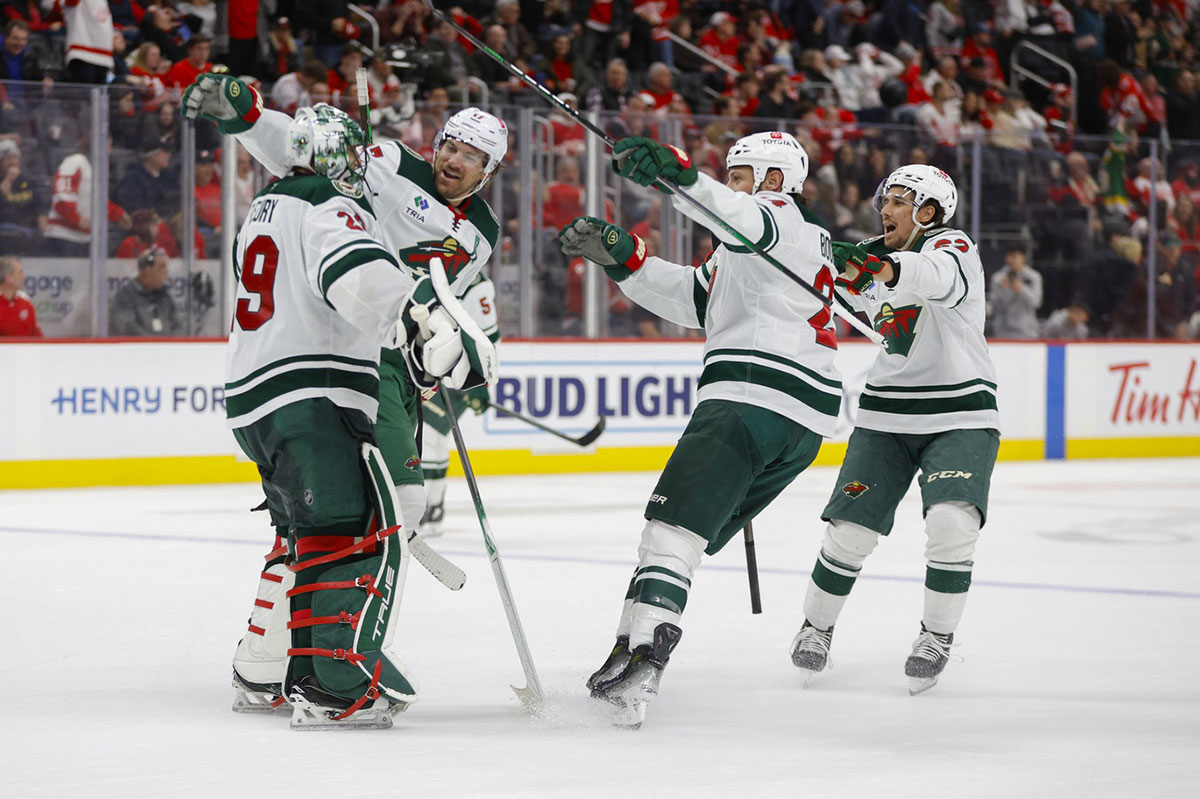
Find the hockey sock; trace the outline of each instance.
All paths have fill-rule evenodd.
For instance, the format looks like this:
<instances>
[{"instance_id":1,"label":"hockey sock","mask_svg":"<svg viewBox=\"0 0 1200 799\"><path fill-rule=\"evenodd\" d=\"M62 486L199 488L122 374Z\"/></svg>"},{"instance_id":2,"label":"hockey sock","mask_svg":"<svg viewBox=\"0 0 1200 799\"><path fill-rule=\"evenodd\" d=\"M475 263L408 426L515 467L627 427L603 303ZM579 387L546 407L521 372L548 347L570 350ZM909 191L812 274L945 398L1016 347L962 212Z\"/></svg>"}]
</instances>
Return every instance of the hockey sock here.
<instances>
[{"instance_id":1,"label":"hockey sock","mask_svg":"<svg viewBox=\"0 0 1200 799\"><path fill-rule=\"evenodd\" d=\"M644 529L639 554L639 565L633 577L629 627L630 649L653 643L655 630L663 621L679 627L682 614L686 606L692 576L708 543L702 537L683 528L651 519Z\"/></svg>"},{"instance_id":2,"label":"hockey sock","mask_svg":"<svg viewBox=\"0 0 1200 799\"><path fill-rule=\"evenodd\" d=\"M971 579L973 551L980 532L982 515L973 504L962 501L949 501L932 505L926 512L926 531L927 537L926 556L927 564L925 584L924 623L927 630L941 634L953 633L961 620Z\"/></svg>"},{"instance_id":3,"label":"hockey sock","mask_svg":"<svg viewBox=\"0 0 1200 799\"><path fill-rule=\"evenodd\" d=\"M867 556L873 551L879 540L879 534L863 526L842 520L832 519L828 524L824 541L816 563L813 569L804 605L805 616L811 624L821 630L828 630L834 626Z\"/></svg>"}]
</instances>

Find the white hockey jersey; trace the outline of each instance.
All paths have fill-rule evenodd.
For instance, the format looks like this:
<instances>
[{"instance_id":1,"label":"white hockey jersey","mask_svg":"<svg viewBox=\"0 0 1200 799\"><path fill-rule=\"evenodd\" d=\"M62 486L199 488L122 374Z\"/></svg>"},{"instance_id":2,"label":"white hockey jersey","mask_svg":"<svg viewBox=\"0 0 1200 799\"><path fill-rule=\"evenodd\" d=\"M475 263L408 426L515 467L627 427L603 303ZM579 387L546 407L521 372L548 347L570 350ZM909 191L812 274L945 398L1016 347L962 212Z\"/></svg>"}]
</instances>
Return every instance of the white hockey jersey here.
<instances>
[{"instance_id":1,"label":"white hockey jersey","mask_svg":"<svg viewBox=\"0 0 1200 799\"><path fill-rule=\"evenodd\" d=\"M985 276L977 246L965 232L944 227L931 230L916 241L910 251L889 252L879 236L861 244L876 255L888 255L901 266L893 289L876 280L858 297L839 290L837 297L852 310L865 312L885 341L885 349L876 356L860 399L855 426L885 432L923 434L959 429L999 428L995 370L985 341Z\"/></svg>"},{"instance_id":2,"label":"white hockey jersey","mask_svg":"<svg viewBox=\"0 0 1200 799\"><path fill-rule=\"evenodd\" d=\"M841 380L834 364L837 344L830 311L822 303L683 200L674 197L674 205L686 215L711 228L721 244L701 268L684 267L653 256L618 285L630 299L667 320L683 326L705 329L704 368L699 381L698 401L717 399L746 403L769 409L823 436L833 435L841 399ZM830 234L809 219L789 196L773 192L737 193L702 173L689 194L813 286L832 297L834 271Z\"/></svg>"},{"instance_id":3,"label":"white hockey jersey","mask_svg":"<svg viewBox=\"0 0 1200 799\"><path fill-rule=\"evenodd\" d=\"M454 292L461 297L490 256L498 240L499 223L484 199L476 193L455 208L445 202L435 191L432 165L401 142L379 142L367 148L369 159L366 171L366 183L384 243L401 264L415 274L427 274L430 257L441 257ZM285 155L288 128L292 117L265 109L252 128L236 137L272 174L283 175L287 170Z\"/></svg>"},{"instance_id":4,"label":"white hockey jersey","mask_svg":"<svg viewBox=\"0 0 1200 799\"><path fill-rule=\"evenodd\" d=\"M235 266L238 276L234 318L228 346L225 399L230 427L245 427L279 408L303 399L325 396L339 406L360 410L374 422L378 405L380 349L396 324L402 304L416 282L379 242L379 225L367 200L343 195L327 178L313 175L296 175L271 184L256 196L235 243Z\"/></svg>"}]
</instances>

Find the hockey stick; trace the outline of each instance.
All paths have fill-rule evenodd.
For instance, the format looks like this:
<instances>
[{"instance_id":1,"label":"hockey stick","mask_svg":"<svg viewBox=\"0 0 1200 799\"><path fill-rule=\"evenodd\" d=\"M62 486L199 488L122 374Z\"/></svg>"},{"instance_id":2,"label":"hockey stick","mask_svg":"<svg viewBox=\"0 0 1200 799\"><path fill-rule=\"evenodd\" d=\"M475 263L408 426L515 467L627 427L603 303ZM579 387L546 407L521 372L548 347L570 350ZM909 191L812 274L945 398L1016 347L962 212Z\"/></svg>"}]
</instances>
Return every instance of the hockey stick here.
<instances>
[{"instance_id":1,"label":"hockey stick","mask_svg":"<svg viewBox=\"0 0 1200 799\"><path fill-rule=\"evenodd\" d=\"M494 541L463 437L444 385L439 382L440 392L459 457L480 524L493 573L527 683L525 687L510 686L525 707L535 712L542 706L543 694L496 545ZM440 259L430 259L430 276L436 295L440 298L453 297ZM428 308L416 304L409 312L425 336L429 337Z\"/></svg>"},{"instance_id":2,"label":"hockey stick","mask_svg":"<svg viewBox=\"0 0 1200 799\"><path fill-rule=\"evenodd\" d=\"M760 614L762 611L755 546L752 523L748 521L743 531L745 544L747 568L749 583L752 614Z\"/></svg>"},{"instance_id":3,"label":"hockey stick","mask_svg":"<svg viewBox=\"0 0 1200 799\"><path fill-rule=\"evenodd\" d=\"M369 93L366 68L360 66L356 72L357 96L359 111L360 123L364 131L366 143L371 145L373 138L370 121Z\"/></svg>"},{"instance_id":4,"label":"hockey stick","mask_svg":"<svg viewBox=\"0 0 1200 799\"><path fill-rule=\"evenodd\" d=\"M595 426L583 435L578 437L572 437L522 414L487 401L484 407L493 409L500 416L511 416L538 429L582 447L586 447L593 443L601 434L604 430L606 425L606 417L601 416ZM428 403L426 408L439 416L446 417L446 412L432 403Z\"/></svg>"},{"instance_id":5,"label":"hockey stick","mask_svg":"<svg viewBox=\"0 0 1200 799\"><path fill-rule=\"evenodd\" d=\"M606 424L606 416L600 416L595 426L581 436L573 437L552 428L534 419L517 412L488 401L487 406L493 410L500 416L511 416L531 426L582 447L586 447L593 443L604 431Z\"/></svg>"},{"instance_id":6,"label":"hockey stick","mask_svg":"<svg viewBox=\"0 0 1200 799\"><path fill-rule=\"evenodd\" d=\"M793 272L708 208L685 192L674 182L661 176L656 179L660 185L677 194L714 223L738 240L743 245L761 257L818 300L831 312L843 318L853 327L876 344L883 345L883 337L854 314L845 310L803 278ZM454 28L460 35L503 67L511 74L536 91L553 106L602 140L611 151L616 143L606 132L560 100L548 89L478 39L451 18L436 8L431 0L423 0L434 15Z\"/></svg>"}]
</instances>

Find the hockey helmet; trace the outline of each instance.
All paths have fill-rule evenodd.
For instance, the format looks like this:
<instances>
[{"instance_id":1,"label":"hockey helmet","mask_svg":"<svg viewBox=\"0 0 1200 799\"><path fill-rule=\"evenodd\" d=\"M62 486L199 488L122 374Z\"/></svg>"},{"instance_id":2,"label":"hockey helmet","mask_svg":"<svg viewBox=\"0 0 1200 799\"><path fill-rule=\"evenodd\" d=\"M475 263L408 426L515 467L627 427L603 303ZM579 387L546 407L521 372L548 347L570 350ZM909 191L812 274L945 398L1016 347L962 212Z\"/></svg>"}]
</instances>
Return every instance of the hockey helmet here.
<instances>
[{"instance_id":1,"label":"hockey helmet","mask_svg":"<svg viewBox=\"0 0 1200 799\"><path fill-rule=\"evenodd\" d=\"M484 167L484 178L474 191L478 191L504 160L508 150L508 129L503 120L481 109L470 107L458 112L449 118L434 138L433 149L436 154L446 139L454 139L481 150L488 157Z\"/></svg>"},{"instance_id":2,"label":"hockey helmet","mask_svg":"<svg viewBox=\"0 0 1200 799\"><path fill-rule=\"evenodd\" d=\"M953 181L946 172L934 166L918 164L913 164L900 167L892 172L877 188L872 204L877 212L882 210L887 189L897 186L907 189L912 193L912 220L918 229L925 229L930 225L922 225L917 218L918 211L928 202L935 201L944 214L939 224L947 224L956 212L958 200L957 190Z\"/></svg>"},{"instance_id":3,"label":"hockey helmet","mask_svg":"<svg viewBox=\"0 0 1200 799\"><path fill-rule=\"evenodd\" d=\"M365 136L361 127L350 115L328 104L321 103L309 108L300 108L288 129L287 162L290 167L307 169L324 176L346 188L359 191L366 170Z\"/></svg>"},{"instance_id":4,"label":"hockey helmet","mask_svg":"<svg viewBox=\"0 0 1200 799\"><path fill-rule=\"evenodd\" d=\"M800 193L808 173L808 157L806 151L794 137L786 132L772 131L749 135L737 140L729 149L726 159L726 167L748 166L752 168L754 181L752 193L757 192L770 169L779 169L783 176L783 182L779 191L786 194Z\"/></svg>"}]
</instances>

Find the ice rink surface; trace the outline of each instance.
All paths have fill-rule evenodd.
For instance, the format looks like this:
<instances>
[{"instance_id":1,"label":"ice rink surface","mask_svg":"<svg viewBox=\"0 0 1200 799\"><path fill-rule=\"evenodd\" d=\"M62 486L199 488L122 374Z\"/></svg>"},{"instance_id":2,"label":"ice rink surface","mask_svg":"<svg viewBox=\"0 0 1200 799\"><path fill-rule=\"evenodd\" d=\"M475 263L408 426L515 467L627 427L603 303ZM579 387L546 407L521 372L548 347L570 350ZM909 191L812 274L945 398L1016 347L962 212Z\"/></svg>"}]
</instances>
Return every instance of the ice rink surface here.
<instances>
[{"instance_id":1,"label":"ice rink surface","mask_svg":"<svg viewBox=\"0 0 1200 799\"><path fill-rule=\"evenodd\" d=\"M291 732L287 716L230 713L229 662L249 612L269 534L265 515L247 512L261 497L256 485L0 492L5 654L0 659L0 795L7 797L613 797L1200 797L1200 460L999 463L956 654L937 687L922 696L909 697L902 668L921 619L924 541L915 489L898 512L896 530L872 555L837 627L830 668L804 690L787 654L823 529L818 517L837 474L828 467L807 472L755 523L765 613L751 616L741 538L700 567L684 620L684 637L664 676L662 693L640 732L613 729L591 706L581 683L606 657L642 527L641 512L657 475L647 473L483 478L483 497L548 699L543 717L526 716L508 686L522 683L522 674L463 481L450 482L447 533L433 544L469 571L466 588L453 594L411 563L396 648L420 680L421 698L389 731Z\"/></svg>"}]
</instances>

